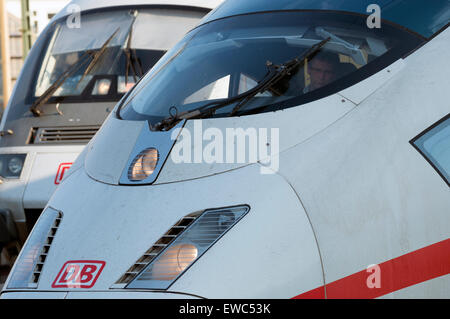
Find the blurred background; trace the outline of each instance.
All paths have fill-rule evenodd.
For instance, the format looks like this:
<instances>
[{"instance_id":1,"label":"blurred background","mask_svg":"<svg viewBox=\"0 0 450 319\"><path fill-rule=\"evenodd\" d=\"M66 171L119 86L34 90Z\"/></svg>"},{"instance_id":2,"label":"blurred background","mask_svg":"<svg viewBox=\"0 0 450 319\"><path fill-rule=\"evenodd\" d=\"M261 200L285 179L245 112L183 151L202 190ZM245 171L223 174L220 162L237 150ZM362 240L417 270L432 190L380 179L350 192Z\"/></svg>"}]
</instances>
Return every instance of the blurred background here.
<instances>
[{"instance_id":1,"label":"blurred background","mask_svg":"<svg viewBox=\"0 0 450 319\"><path fill-rule=\"evenodd\" d=\"M0 80L0 118L1 118L12 90L21 70L23 62L29 51L32 45L54 15L70 2L69 0L0 0ZM9 268L2 255L0 255L0 289L8 274Z\"/></svg>"},{"instance_id":2,"label":"blurred background","mask_svg":"<svg viewBox=\"0 0 450 319\"><path fill-rule=\"evenodd\" d=\"M0 119L3 112L16 80L20 72L25 58L32 45L42 30L43 30L54 15L70 2L69 0L0 0L0 39L1 44L0 49L1 53L0 60Z\"/></svg>"}]
</instances>

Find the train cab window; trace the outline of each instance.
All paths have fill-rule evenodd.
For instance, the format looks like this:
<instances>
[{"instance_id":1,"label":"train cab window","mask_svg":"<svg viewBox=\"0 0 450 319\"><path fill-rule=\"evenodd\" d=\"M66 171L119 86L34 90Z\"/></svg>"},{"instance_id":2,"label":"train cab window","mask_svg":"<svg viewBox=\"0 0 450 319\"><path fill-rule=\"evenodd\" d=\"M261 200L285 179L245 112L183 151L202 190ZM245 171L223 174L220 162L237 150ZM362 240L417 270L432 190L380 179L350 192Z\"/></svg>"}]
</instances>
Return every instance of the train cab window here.
<instances>
[{"instance_id":1,"label":"train cab window","mask_svg":"<svg viewBox=\"0 0 450 319\"><path fill-rule=\"evenodd\" d=\"M166 129L159 124L167 122L173 111L177 114L199 114L199 118L239 116L268 112L301 105L335 93L372 75L400 58L423 41L421 37L396 26L386 24L379 30L367 28L365 17L346 13L328 12L269 12L229 17L210 22L193 30L154 66L119 107L120 118L127 120L148 120L153 129ZM308 59L301 58L309 51Z\"/></svg>"},{"instance_id":2,"label":"train cab window","mask_svg":"<svg viewBox=\"0 0 450 319\"><path fill-rule=\"evenodd\" d=\"M32 90L32 96L36 99L42 99L48 95L50 101L67 102L86 102L96 98L103 98L107 97L111 100L117 101L134 86L137 82L184 34L186 29L191 29L203 15L202 11L181 11L177 9L156 9L118 9L105 12L86 12L81 18L82 28L75 28L67 24L65 20L55 22L48 32L48 44L42 56L41 62L32 74L36 74L35 84ZM166 36L166 29L171 29L171 37ZM112 77L108 80L98 80L99 77Z\"/></svg>"},{"instance_id":3,"label":"train cab window","mask_svg":"<svg viewBox=\"0 0 450 319\"><path fill-rule=\"evenodd\" d=\"M450 114L432 126L413 140L411 142L416 148L438 172L450 187Z\"/></svg>"}]
</instances>

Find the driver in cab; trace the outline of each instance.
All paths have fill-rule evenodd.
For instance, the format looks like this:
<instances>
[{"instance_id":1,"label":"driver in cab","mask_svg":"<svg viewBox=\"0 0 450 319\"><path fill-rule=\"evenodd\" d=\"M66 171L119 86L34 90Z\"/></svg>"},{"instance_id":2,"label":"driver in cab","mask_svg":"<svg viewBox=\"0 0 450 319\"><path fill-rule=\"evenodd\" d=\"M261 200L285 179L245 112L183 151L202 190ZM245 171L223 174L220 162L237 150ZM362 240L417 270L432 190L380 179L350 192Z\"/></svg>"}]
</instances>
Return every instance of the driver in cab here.
<instances>
[{"instance_id":1,"label":"driver in cab","mask_svg":"<svg viewBox=\"0 0 450 319\"><path fill-rule=\"evenodd\" d=\"M307 93L315 90L325 86L336 80L338 77L339 60L337 58L335 54L328 53L324 54L319 54L313 58L305 64L305 85L303 93Z\"/></svg>"},{"instance_id":2,"label":"driver in cab","mask_svg":"<svg viewBox=\"0 0 450 319\"><path fill-rule=\"evenodd\" d=\"M295 70L290 76L280 81L275 86L274 95L297 96L308 93L323 87L337 80L342 74L340 74L340 62L338 57L336 54L320 52Z\"/></svg>"}]
</instances>

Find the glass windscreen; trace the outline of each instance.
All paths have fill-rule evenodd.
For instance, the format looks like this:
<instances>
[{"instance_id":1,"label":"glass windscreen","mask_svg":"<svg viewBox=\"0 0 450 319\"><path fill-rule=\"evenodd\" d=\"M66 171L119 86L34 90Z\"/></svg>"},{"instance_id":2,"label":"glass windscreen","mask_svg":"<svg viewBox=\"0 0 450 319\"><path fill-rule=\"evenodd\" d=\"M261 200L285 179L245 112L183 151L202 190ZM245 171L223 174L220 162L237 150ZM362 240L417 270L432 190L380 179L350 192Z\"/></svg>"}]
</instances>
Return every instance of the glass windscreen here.
<instances>
[{"instance_id":1,"label":"glass windscreen","mask_svg":"<svg viewBox=\"0 0 450 319\"><path fill-rule=\"evenodd\" d=\"M69 25L64 19L55 25L42 61L36 73L38 74L34 90L34 97L40 97L49 93L53 97L79 97L81 102L87 97L99 97L103 96L118 97L129 90L161 57L172 46L189 30L197 24L203 13L192 11L168 9L141 9L137 10L121 9L123 10L105 11L82 14L79 28Z\"/></svg>"},{"instance_id":2,"label":"glass windscreen","mask_svg":"<svg viewBox=\"0 0 450 319\"><path fill-rule=\"evenodd\" d=\"M250 114L284 108L301 104L304 97L319 94L316 98L335 92L341 82L350 83L368 76L383 66L383 58L390 56L386 63L390 63L421 43L421 39L403 29L388 25L380 29L368 29L365 17L342 13L320 12L272 12L237 16L211 22L192 31L166 55L146 76L123 103L119 114L121 118L129 120L147 120L155 127L160 127L161 122L187 114L198 114L197 118ZM304 59L304 54L325 41L323 46Z\"/></svg>"}]
</instances>

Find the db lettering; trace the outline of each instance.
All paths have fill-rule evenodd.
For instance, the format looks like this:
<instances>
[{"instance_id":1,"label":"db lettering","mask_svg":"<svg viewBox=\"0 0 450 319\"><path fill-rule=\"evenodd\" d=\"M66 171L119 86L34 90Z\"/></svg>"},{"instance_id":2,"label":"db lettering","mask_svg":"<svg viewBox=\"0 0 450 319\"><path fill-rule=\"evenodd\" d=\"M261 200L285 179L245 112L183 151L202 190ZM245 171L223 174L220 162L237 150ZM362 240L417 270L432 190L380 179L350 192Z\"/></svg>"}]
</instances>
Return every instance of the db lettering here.
<instances>
[{"instance_id":1,"label":"db lettering","mask_svg":"<svg viewBox=\"0 0 450 319\"><path fill-rule=\"evenodd\" d=\"M96 281L97 280L105 265L105 262L101 261L69 261L64 264L52 285L53 288L90 288L94 286Z\"/></svg>"}]
</instances>

